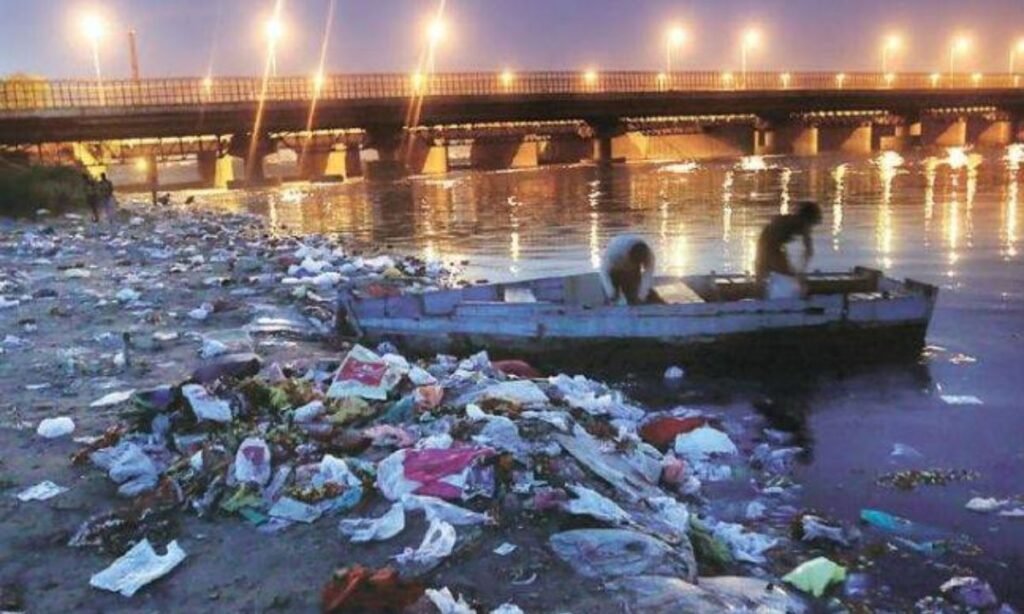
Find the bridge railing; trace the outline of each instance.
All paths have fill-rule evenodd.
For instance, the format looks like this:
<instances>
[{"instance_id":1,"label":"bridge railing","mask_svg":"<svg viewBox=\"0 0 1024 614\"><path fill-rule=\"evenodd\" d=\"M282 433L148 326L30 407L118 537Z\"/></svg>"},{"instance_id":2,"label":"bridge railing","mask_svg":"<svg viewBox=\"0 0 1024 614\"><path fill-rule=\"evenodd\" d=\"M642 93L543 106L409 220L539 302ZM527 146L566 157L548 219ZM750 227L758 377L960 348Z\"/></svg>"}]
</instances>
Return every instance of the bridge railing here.
<instances>
[{"instance_id":1,"label":"bridge railing","mask_svg":"<svg viewBox=\"0 0 1024 614\"><path fill-rule=\"evenodd\" d=\"M0 112L78 109L104 107L155 107L253 103L263 100L275 102L307 102L314 99L333 100L410 98L416 96L485 96L558 94L575 95L604 95L671 92L812 90L818 92L833 90L917 90L1018 88L1024 84L1018 76L1007 75L901 73L897 74L813 72L786 73L772 72L727 73L713 71L665 73L620 71L610 72L441 73L432 75L372 74L338 75L320 79L285 77L263 80L259 78L175 79L149 79L137 81L50 81L27 79L0 81Z\"/></svg>"}]
</instances>

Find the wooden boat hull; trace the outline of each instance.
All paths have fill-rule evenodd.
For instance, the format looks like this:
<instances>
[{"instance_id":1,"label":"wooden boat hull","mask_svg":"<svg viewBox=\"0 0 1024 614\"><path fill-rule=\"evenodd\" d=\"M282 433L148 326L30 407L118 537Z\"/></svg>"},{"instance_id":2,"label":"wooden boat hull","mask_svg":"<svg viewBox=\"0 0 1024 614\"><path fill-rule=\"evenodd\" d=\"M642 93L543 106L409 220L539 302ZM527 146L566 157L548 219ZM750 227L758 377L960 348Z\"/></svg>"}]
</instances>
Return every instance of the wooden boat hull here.
<instances>
[{"instance_id":1,"label":"wooden boat hull","mask_svg":"<svg viewBox=\"0 0 1024 614\"><path fill-rule=\"evenodd\" d=\"M561 300L512 303L496 300L503 290L529 288L541 299L555 298L545 284L555 285L557 278L384 299L361 300L351 294L342 297L339 312L362 335L364 343L394 342L408 352L426 355L437 353L462 354L486 349L493 357L525 358L543 366L565 364L618 370L679 364L690 367L718 367L763 366L784 357L790 366L795 361L835 363L900 360L917 357L923 345L937 295L936 288L918 282L887 280L877 271L859 269L843 276L838 292L827 286L828 275L820 275L821 292L804 299L764 300L736 300L751 289L742 287L750 278L713 276L686 278L689 287L700 293L691 301L677 304L632 306L592 304L567 298L569 282L563 277Z\"/></svg>"}]
</instances>

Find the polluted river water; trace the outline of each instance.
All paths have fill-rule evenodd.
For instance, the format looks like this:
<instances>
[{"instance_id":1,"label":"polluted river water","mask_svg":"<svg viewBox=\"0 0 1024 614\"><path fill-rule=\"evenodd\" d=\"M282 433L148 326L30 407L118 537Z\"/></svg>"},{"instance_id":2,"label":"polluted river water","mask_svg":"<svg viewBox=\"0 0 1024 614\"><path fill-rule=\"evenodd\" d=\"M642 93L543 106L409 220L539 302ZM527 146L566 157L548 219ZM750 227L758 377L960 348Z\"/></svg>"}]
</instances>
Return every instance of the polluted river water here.
<instances>
[{"instance_id":1,"label":"polluted river water","mask_svg":"<svg viewBox=\"0 0 1024 614\"><path fill-rule=\"evenodd\" d=\"M807 158L774 157L698 162L554 167L495 173L462 172L383 183L357 182L341 185L289 186L269 192L206 193L202 200L213 208L257 212L277 225L312 233L338 233L357 241L446 261L465 262L469 279L499 281L581 272L595 268L608 238L625 231L645 235L655 247L660 271L671 274L750 271L757 233L770 217L806 198L818 200L826 215L816 232L814 268L837 271L861 264L940 286L940 299L919 363L820 373L798 372L766 381L735 378L689 382L680 392L650 394L668 405L698 399L740 419L761 412L782 430L795 431L804 448L794 475L803 488L798 506L853 524L863 509L878 509L968 538L974 548L927 561L923 554L893 551L877 558L872 591L889 592L903 604L929 594L953 575L975 575L989 581L1003 601L1024 605L1024 519L968 511L965 505L974 497L1014 498L1024 496L1024 459L1021 366L1024 325L1024 269L1021 252L1024 146L1002 150L885 153L866 158L829 155ZM957 470L971 479L892 486L882 476L913 469ZM622 375L638 397L662 385Z\"/></svg>"}]
</instances>

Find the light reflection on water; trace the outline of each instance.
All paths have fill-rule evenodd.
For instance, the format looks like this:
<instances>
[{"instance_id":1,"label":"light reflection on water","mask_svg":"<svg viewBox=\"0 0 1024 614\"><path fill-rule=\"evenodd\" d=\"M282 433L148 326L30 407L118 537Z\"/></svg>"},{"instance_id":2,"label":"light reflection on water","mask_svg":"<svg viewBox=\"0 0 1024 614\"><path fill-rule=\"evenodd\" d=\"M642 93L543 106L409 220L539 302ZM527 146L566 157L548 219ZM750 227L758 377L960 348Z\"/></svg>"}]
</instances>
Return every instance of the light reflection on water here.
<instances>
[{"instance_id":1,"label":"light reflection on water","mask_svg":"<svg viewBox=\"0 0 1024 614\"><path fill-rule=\"evenodd\" d=\"M470 274L495 280L587 270L599 266L601 250L610 237L625 230L648 236L658 252L660 267L671 274L703 271L742 272L752 269L757 233L770 217L799 199L815 198L825 206L825 221L815 240L832 248L817 250L816 268L844 268L861 263L909 273L955 278L964 273L964 258L981 265L994 252L1003 263L1018 259L1019 177L1024 148L1015 145L1006 151L982 154L957 148L931 156L885 153L869 158L821 156L811 158L747 157L737 162L631 165L603 169L589 166L545 168L505 173L457 173L441 178L414 178L392 184L355 183L335 186L291 186L272 193L231 193L209 196L219 206L248 209L266 214L273 223L310 232L340 232L358 241L417 252L427 258L471 262Z\"/></svg>"}]
</instances>

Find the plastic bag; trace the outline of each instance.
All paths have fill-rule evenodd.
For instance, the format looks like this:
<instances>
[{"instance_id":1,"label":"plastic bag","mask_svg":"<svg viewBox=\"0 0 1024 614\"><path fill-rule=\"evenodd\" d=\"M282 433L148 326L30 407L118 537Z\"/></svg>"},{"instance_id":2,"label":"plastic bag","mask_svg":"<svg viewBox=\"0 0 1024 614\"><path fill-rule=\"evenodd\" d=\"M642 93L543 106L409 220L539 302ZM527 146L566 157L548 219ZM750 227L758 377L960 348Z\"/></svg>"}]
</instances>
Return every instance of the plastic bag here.
<instances>
[{"instance_id":1,"label":"plastic bag","mask_svg":"<svg viewBox=\"0 0 1024 614\"><path fill-rule=\"evenodd\" d=\"M440 614L476 614L476 611L467 604L461 595L456 601L449 588L445 587L439 590L431 589L426 589L425 593L430 600L437 608Z\"/></svg>"},{"instance_id":2,"label":"plastic bag","mask_svg":"<svg viewBox=\"0 0 1024 614\"><path fill-rule=\"evenodd\" d=\"M240 483L255 483L261 486L266 485L271 476L271 453L266 443L261 438L251 437L244 440L238 449L235 457L234 474L235 480Z\"/></svg>"},{"instance_id":3,"label":"plastic bag","mask_svg":"<svg viewBox=\"0 0 1024 614\"><path fill-rule=\"evenodd\" d=\"M168 544L166 555L160 556L155 552L148 539L143 539L106 569L92 576L89 583L92 587L119 593L127 597L131 597L144 586L162 577L171 571L185 559L186 554L174 540Z\"/></svg>"},{"instance_id":4,"label":"plastic bag","mask_svg":"<svg viewBox=\"0 0 1024 614\"><path fill-rule=\"evenodd\" d=\"M460 507L435 497L406 494L400 499L406 511L422 510L428 522L440 520L456 526L461 526L481 524L489 524L493 522L490 516Z\"/></svg>"},{"instance_id":5,"label":"plastic bag","mask_svg":"<svg viewBox=\"0 0 1024 614\"><path fill-rule=\"evenodd\" d=\"M18 500L23 502L34 501L44 501L63 493L67 491L68 488L60 486L50 481L43 481L20 492L16 496Z\"/></svg>"},{"instance_id":6,"label":"plastic bag","mask_svg":"<svg viewBox=\"0 0 1024 614\"><path fill-rule=\"evenodd\" d=\"M196 384L189 384L182 387L182 393L188 402L198 421L208 421L226 423L232 420L230 405L227 401L219 399L210 394L204 387Z\"/></svg>"},{"instance_id":7,"label":"plastic bag","mask_svg":"<svg viewBox=\"0 0 1024 614\"><path fill-rule=\"evenodd\" d=\"M39 436L49 439L57 438L67 436L74 432L75 428L75 423L70 417L63 416L59 417L43 419L39 424L36 431Z\"/></svg>"},{"instance_id":8,"label":"plastic bag","mask_svg":"<svg viewBox=\"0 0 1024 614\"><path fill-rule=\"evenodd\" d=\"M289 497L282 497L269 509L268 514L272 517L295 522L310 523L314 522L321 516L322 512L316 507Z\"/></svg>"},{"instance_id":9,"label":"plastic bag","mask_svg":"<svg viewBox=\"0 0 1024 614\"><path fill-rule=\"evenodd\" d=\"M341 364L326 395L331 398L342 398L355 396L375 400L386 400L389 392L401 377L392 371L388 363L372 351L360 345L355 345Z\"/></svg>"},{"instance_id":10,"label":"plastic bag","mask_svg":"<svg viewBox=\"0 0 1024 614\"><path fill-rule=\"evenodd\" d=\"M567 486L578 498L566 502L563 507L566 512L576 515L586 515L611 524L627 524L630 520L630 515L626 512L613 501L590 489L578 484L572 484Z\"/></svg>"},{"instance_id":11,"label":"plastic bag","mask_svg":"<svg viewBox=\"0 0 1024 614\"><path fill-rule=\"evenodd\" d=\"M421 544L414 550L409 548L393 558L402 565L418 564L430 567L438 563L453 552L456 541L456 532L454 527L450 524L441 520L434 520L430 524Z\"/></svg>"},{"instance_id":12,"label":"plastic bag","mask_svg":"<svg viewBox=\"0 0 1024 614\"><path fill-rule=\"evenodd\" d=\"M704 426L677 436L674 445L674 450L677 455L693 462L704 462L714 455L734 455L738 453L738 449L726 434L709 426Z\"/></svg>"},{"instance_id":13,"label":"plastic bag","mask_svg":"<svg viewBox=\"0 0 1024 614\"><path fill-rule=\"evenodd\" d=\"M813 594L816 597L821 597L831 584L843 582L846 577L846 568L837 564L825 557L820 557L804 562L782 578L800 590Z\"/></svg>"},{"instance_id":14,"label":"plastic bag","mask_svg":"<svg viewBox=\"0 0 1024 614\"><path fill-rule=\"evenodd\" d=\"M694 579L697 570L689 566L686 561L663 542L647 535L634 531L622 529L577 529L554 534L548 540L556 555L580 574L589 578L606 578L652 574L677 576Z\"/></svg>"},{"instance_id":15,"label":"plastic bag","mask_svg":"<svg viewBox=\"0 0 1024 614\"><path fill-rule=\"evenodd\" d=\"M492 455L494 451L488 448L464 447L460 448L399 450L380 462L377 469L377 487L386 498L396 502L405 494L417 494L435 496L444 499L458 499L464 495L470 471L477 462Z\"/></svg>"},{"instance_id":16,"label":"plastic bag","mask_svg":"<svg viewBox=\"0 0 1024 614\"><path fill-rule=\"evenodd\" d=\"M373 541L385 541L400 533L405 527L405 513L402 503L395 503L385 514L378 518L342 519L339 524L339 529L342 534L348 536L353 543L363 543Z\"/></svg>"},{"instance_id":17,"label":"plastic bag","mask_svg":"<svg viewBox=\"0 0 1024 614\"><path fill-rule=\"evenodd\" d=\"M706 523L710 529L713 536L728 545L731 553L735 559L752 563L760 564L765 562L764 552L778 544L778 540L749 530L739 524L724 522L710 522Z\"/></svg>"}]
</instances>

